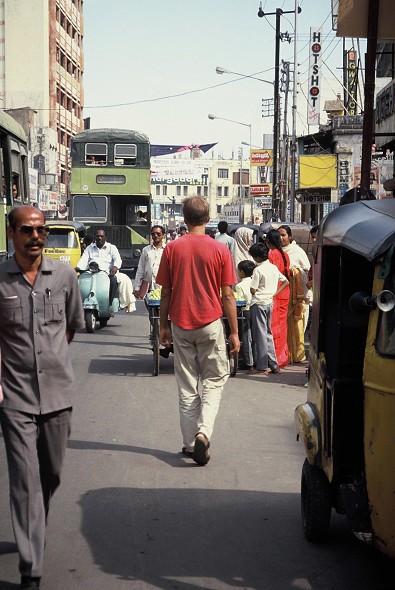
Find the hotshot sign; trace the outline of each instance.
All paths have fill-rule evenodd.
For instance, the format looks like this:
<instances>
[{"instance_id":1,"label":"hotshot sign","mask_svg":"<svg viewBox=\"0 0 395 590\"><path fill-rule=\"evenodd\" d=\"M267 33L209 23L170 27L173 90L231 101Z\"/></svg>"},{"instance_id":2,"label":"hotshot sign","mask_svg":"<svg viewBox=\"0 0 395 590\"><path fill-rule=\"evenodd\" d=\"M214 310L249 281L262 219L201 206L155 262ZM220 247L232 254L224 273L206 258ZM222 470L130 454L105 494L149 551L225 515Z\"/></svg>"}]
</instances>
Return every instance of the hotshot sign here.
<instances>
[{"instance_id":1,"label":"hotshot sign","mask_svg":"<svg viewBox=\"0 0 395 590\"><path fill-rule=\"evenodd\" d=\"M308 90L308 104L307 119L308 125L320 125L320 98L321 76L321 63L322 47L321 43L322 37L322 33L321 28L311 27L310 30L310 50L309 67Z\"/></svg>"}]
</instances>

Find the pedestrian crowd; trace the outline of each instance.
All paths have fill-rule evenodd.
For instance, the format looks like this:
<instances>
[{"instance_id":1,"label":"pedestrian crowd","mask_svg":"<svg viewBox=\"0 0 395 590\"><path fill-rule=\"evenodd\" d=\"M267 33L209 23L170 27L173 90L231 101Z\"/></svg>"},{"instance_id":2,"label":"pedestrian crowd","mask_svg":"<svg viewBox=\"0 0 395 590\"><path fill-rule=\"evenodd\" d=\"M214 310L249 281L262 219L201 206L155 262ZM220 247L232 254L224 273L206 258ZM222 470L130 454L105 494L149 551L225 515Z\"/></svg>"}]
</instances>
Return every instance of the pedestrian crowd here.
<instances>
[{"instance_id":1,"label":"pedestrian crowd","mask_svg":"<svg viewBox=\"0 0 395 590\"><path fill-rule=\"evenodd\" d=\"M259 377L266 377L291 363L305 360L304 333L307 324L312 281L309 258L293 239L290 227L286 225L269 231L262 242L254 242L254 230L242 226L230 237L226 221L218 223L218 232L208 231L209 209L206 199L196 196L183 200L184 227L167 232L160 224L151 227L151 243L142 249L134 284L120 271L122 259L116 246L108 242L105 230L100 228L83 245L81 258L74 271L69 265L42 256L47 234L44 214L35 207L19 206L8 214L8 236L14 246L14 255L0 266L0 378L0 420L5 446L8 466L12 521L19 557L20 589L39 588L42 574L46 526L51 498L59 485L62 466L70 430L74 391L74 380L68 346L77 330L84 327L82 303L75 270L84 271L94 262L110 276L109 303L118 292L123 311L134 311L136 298L143 299L147 293L161 287L160 316L160 343L166 357L171 349L174 353L174 371L178 389L183 456L204 467L211 459L211 440L223 390L229 375L229 356L242 350L242 368ZM245 303L240 327L235 295Z\"/></svg>"}]
</instances>

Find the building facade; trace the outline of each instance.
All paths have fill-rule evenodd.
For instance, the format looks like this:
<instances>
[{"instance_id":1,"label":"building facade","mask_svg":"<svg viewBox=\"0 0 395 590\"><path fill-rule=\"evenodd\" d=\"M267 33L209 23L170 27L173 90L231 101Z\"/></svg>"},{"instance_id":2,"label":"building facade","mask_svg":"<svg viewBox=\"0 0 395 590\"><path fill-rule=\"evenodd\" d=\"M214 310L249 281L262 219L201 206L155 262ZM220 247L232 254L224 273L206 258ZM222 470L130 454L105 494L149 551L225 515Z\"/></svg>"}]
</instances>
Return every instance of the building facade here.
<instances>
[{"instance_id":1,"label":"building facade","mask_svg":"<svg viewBox=\"0 0 395 590\"><path fill-rule=\"evenodd\" d=\"M254 222L260 222L262 218L261 199L249 196L250 173L252 184L257 184L257 168L251 167L249 159L219 159L174 157L166 158L151 158L151 189L153 202L154 222L172 226L182 223L181 203L184 198L195 195L202 196L208 200L210 208L210 219L215 220L226 220L230 223L236 223L240 220L246 223L251 223L251 211Z\"/></svg>"},{"instance_id":2,"label":"building facade","mask_svg":"<svg viewBox=\"0 0 395 590\"><path fill-rule=\"evenodd\" d=\"M83 128L82 110L83 106L83 72L84 68L83 51L83 0L3 0L0 4L0 91L1 107L15 114L26 108L36 113L34 125L27 130L30 143L32 166L39 170L39 177L46 181L46 174L55 176L55 183L50 186L66 199L70 168L69 153L71 137ZM56 145L56 156L55 163L53 157L54 145Z\"/></svg>"}]
</instances>

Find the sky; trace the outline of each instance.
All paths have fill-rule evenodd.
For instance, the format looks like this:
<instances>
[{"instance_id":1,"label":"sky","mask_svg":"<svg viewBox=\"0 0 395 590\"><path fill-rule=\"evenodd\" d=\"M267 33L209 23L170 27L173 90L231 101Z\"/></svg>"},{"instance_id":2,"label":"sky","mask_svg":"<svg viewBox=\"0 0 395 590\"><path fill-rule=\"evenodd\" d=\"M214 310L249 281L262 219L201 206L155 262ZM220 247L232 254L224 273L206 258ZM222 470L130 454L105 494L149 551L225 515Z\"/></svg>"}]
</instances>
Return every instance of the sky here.
<instances>
[{"instance_id":1,"label":"sky","mask_svg":"<svg viewBox=\"0 0 395 590\"><path fill-rule=\"evenodd\" d=\"M84 74L85 102L84 117L91 117L91 128L110 127L133 129L146 133L153 144L202 144L218 142L214 149L214 157L235 158L243 142L249 143L251 126L251 145L262 147L262 135L273 132L273 117L262 118L261 100L273 98L273 85L244 76L252 76L274 81L275 15L258 18L259 0L112 0L84 0L84 45L85 63ZM302 11L298 16L297 37L299 91L297 113L297 134L307 134L307 105L305 97L307 90L310 27L323 27L321 106L341 91L343 41L332 32L331 0L298 0ZM295 0L262 0L263 12L294 11ZM281 33L294 34L294 13L281 16ZM293 63L294 43L281 42L280 57ZM241 75L215 73L217 65ZM230 121L207 118L209 113ZM351 40L347 40L346 49L351 48ZM325 113L320 122L327 122Z\"/></svg>"}]
</instances>

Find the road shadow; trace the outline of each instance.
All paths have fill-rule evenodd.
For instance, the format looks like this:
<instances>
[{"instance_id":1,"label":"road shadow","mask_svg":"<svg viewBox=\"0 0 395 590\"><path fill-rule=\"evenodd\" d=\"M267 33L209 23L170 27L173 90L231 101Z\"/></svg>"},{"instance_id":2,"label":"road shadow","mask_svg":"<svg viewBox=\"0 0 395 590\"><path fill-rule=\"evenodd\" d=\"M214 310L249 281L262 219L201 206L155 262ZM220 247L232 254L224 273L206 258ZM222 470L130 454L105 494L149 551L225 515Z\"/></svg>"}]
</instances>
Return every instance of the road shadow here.
<instances>
[{"instance_id":1,"label":"road shadow","mask_svg":"<svg viewBox=\"0 0 395 590\"><path fill-rule=\"evenodd\" d=\"M199 590L213 588L228 588L248 590L280 590L300 588L314 590L346 590L393 589L394 564L356 541L348 533L344 520L336 520L327 544L311 545L302 537L299 511L299 495L249 491L201 489L145 489L112 487L87 491L79 501L82 512L82 532L91 550L95 564L104 572L123 580L138 581L148 588L187 590Z\"/></svg>"},{"instance_id":2,"label":"road shadow","mask_svg":"<svg viewBox=\"0 0 395 590\"><path fill-rule=\"evenodd\" d=\"M109 443L103 443L95 441L87 441L70 439L68 442L67 447L74 450L81 450L117 452L125 452L152 456L172 467L179 468L188 468L193 467L197 468L201 468L196 464L182 455L181 449L179 453L173 453L159 449L146 448L132 445L124 445Z\"/></svg>"}]
</instances>

